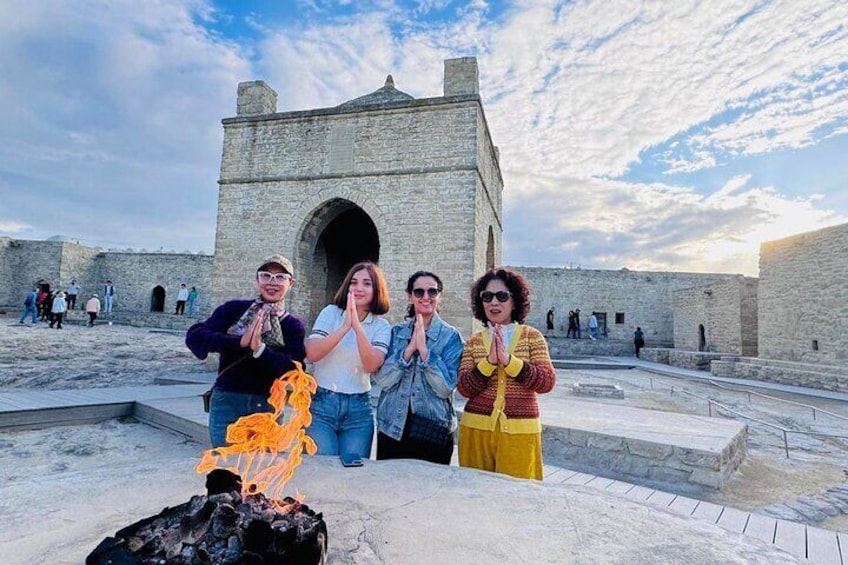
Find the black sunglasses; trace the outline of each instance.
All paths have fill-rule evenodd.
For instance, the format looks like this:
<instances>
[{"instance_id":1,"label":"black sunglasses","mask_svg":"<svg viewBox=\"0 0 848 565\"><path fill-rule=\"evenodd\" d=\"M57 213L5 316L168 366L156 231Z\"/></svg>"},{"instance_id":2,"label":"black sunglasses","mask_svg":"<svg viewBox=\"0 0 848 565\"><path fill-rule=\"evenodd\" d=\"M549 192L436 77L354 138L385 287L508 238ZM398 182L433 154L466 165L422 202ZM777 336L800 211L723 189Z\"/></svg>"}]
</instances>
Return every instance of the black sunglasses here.
<instances>
[{"instance_id":1,"label":"black sunglasses","mask_svg":"<svg viewBox=\"0 0 848 565\"><path fill-rule=\"evenodd\" d=\"M480 294L482 301L486 303L490 303L495 298L497 298L498 302L503 303L507 301L511 297L511 293L507 291L499 291L494 293L489 291L482 291Z\"/></svg>"},{"instance_id":2,"label":"black sunglasses","mask_svg":"<svg viewBox=\"0 0 848 565\"><path fill-rule=\"evenodd\" d=\"M420 288L416 288L412 290L412 294L417 298L423 298L426 293L430 298L434 298L439 295L440 292L438 288L432 288L424 289Z\"/></svg>"}]
</instances>

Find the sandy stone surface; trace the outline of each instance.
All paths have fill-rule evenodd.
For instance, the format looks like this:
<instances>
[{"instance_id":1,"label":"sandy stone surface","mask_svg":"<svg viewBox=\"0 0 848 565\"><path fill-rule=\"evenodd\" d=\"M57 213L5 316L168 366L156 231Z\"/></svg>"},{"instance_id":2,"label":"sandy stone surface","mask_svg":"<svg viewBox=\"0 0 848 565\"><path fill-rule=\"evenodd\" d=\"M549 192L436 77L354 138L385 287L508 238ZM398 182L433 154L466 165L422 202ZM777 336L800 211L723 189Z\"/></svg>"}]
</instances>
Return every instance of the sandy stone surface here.
<instances>
[{"instance_id":1,"label":"sandy stone surface","mask_svg":"<svg viewBox=\"0 0 848 565\"><path fill-rule=\"evenodd\" d=\"M344 469L335 458L313 458L299 469L289 491L299 490L312 508L324 514L329 527L329 563L646 563L759 563L773 565L798 562L787 554L755 540L701 522L584 487L518 481L502 476L417 462L367 462L363 468ZM98 425L4 433L0 453L0 554L8 564L55 563L80 563L102 538L131 523L185 501L203 490L202 477L193 472L201 448L196 444L141 424L112 421Z\"/></svg>"}]
</instances>

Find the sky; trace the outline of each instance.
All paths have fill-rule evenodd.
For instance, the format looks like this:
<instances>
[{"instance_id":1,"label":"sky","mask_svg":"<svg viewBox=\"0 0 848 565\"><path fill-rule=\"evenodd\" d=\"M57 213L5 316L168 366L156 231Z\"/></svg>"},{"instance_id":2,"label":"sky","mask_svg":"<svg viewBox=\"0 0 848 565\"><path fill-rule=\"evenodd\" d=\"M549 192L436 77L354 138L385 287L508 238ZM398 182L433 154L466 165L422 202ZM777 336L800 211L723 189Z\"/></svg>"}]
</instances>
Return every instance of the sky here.
<instances>
[{"instance_id":1,"label":"sky","mask_svg":"<svg viewBox=\"0 0 848 565\"><path fill-rule=\"evenodd\" d=\"M494 143L499 146L504 180L503 264L523 266L739 273L756 277L759 243L848 221L848 1L685 0L663 1L310 0L216 1L209 0L111 1L0 0L0 211L0 236L36 240L58 235L86 245L115 249L213 253L223 132L220 119L235 116L237 83L262 78L279 93L277 111L331 107L379 88L391 72L397 88L417 98L441 96L444 58L477 56L482 100Z\"/></svg>"}]
</instances>

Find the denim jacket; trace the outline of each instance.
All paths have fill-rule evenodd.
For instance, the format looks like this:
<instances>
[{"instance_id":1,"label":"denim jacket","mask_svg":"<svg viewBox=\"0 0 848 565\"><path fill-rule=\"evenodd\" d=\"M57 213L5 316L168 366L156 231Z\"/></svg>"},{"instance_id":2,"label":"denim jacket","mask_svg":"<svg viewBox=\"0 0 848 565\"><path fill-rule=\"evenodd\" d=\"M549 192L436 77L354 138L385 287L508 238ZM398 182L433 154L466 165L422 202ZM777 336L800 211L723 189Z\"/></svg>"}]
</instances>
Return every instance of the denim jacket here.
<instances>
[{"instance_id":1,"label":"denim jacket","mask_svg":"<svg viewBox=\"0 0 848 565\"><path fill-rule=\"evenodd\" d=\"M410 319L392 327L390 347L385 361L380 371L373 376L374 382L382 388L377 409L377 430L395 440L401 440L409 408L417 415L442 422L452 430L456 429L456 415L453 403L453 394L457 384L457 375L463 348L463 340L458 330L441 319L435 313L426 332L428 355L428 361L423 361L416 352L409 361L404 361L403 354L412 337L414 320Z\"/></svg>"}]
</instances>

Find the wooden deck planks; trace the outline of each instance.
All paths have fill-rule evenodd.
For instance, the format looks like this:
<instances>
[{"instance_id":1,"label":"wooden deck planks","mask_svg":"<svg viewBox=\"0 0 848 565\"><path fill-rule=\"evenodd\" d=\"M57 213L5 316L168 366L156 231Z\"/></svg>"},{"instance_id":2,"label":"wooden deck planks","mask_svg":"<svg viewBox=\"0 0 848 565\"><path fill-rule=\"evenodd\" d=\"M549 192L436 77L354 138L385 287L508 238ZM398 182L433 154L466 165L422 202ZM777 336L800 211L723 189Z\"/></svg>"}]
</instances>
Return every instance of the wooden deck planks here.
<instances>
[{"instance_id":1,"label":"wooden deck planks","mask_svg":"<svg viewBox=\"0 0 848 565\"><path fill-rule=\"evenodd\" d=\"M692 513L692 516L698 519L714 524L717 522L725 507L706 501L699 501L698 505Z\"/></svg>"},{"instance_id":2,"label":"wooden deck planks","mask_svg":"<svg viewBox=\"0 0 848 565\"><path fill-rule=\"evenodd\" d=\"M607 486L605 490L611 492L624 495L636 486L634 484L621 481L615 481Z\"/></svg>"},{"instance_id":3,"label":"wooden deck planks","mask_svg":"<svg viewBox=\"0 0 848 565\"><path fill-rule=\"evenodd\" d=\"M744 511L729 507L725 507L717 521L717 525L727 530L739 533L744 533L750 514L749 512Z\"/></svg>"},{"instance_id":4,"label":"wooden deck planks","mask_svg":"<svg viewBox=\"0 0 848 565\"><path fill-rule=\"evenodd\" d=\"M801 559L807 559L806 525L786 520L777 520L775 534L774 545L784 550Z\"/></svg>"},{"instance_id":5,"label":"wooden deck planks","mask_svg":"<svg viewBox=\"0 0 848 565\"><path fill-rule=\"evenodd\" d=\"M691 516L700 501L680 495L673 500L669 506L670 509L677 513L687 516Z\"/></svg>"},{"instance_id":6,"label":"wooden deck planks","mask_svg":"<svg viewBox=\"0 0 848 565\"><path fill-rule=\"evenodd\" d=\"M774 542L776 525L776 519L752 513L749 517L748 522L744 531L745 534L770 544Z\"/></svg>"},{"instance_id":7,"label":"wooden deck planks","mask_svg":"<svg viewBox=\"0 0 848 565\"><path fill-rule=\"evenodd\" d=\"M808 561L817 565L844 565L840 554L840 550L838 538L839 534L835 532L811 526L806 526ZM843 552L846 550L843 545Z\"/></svg>"},{"instance_id":8,"label":"wooden deck planks","mask_svg":"<svg viewBox=\"0 0 848 565\"><path fill-rule=\"evenodd\" d=\"M677 495L669 493L662 491L655 490L646 500L650 503L654 505L660 506L667 507L673 502Z\"/></svg>"}]
</instances>

